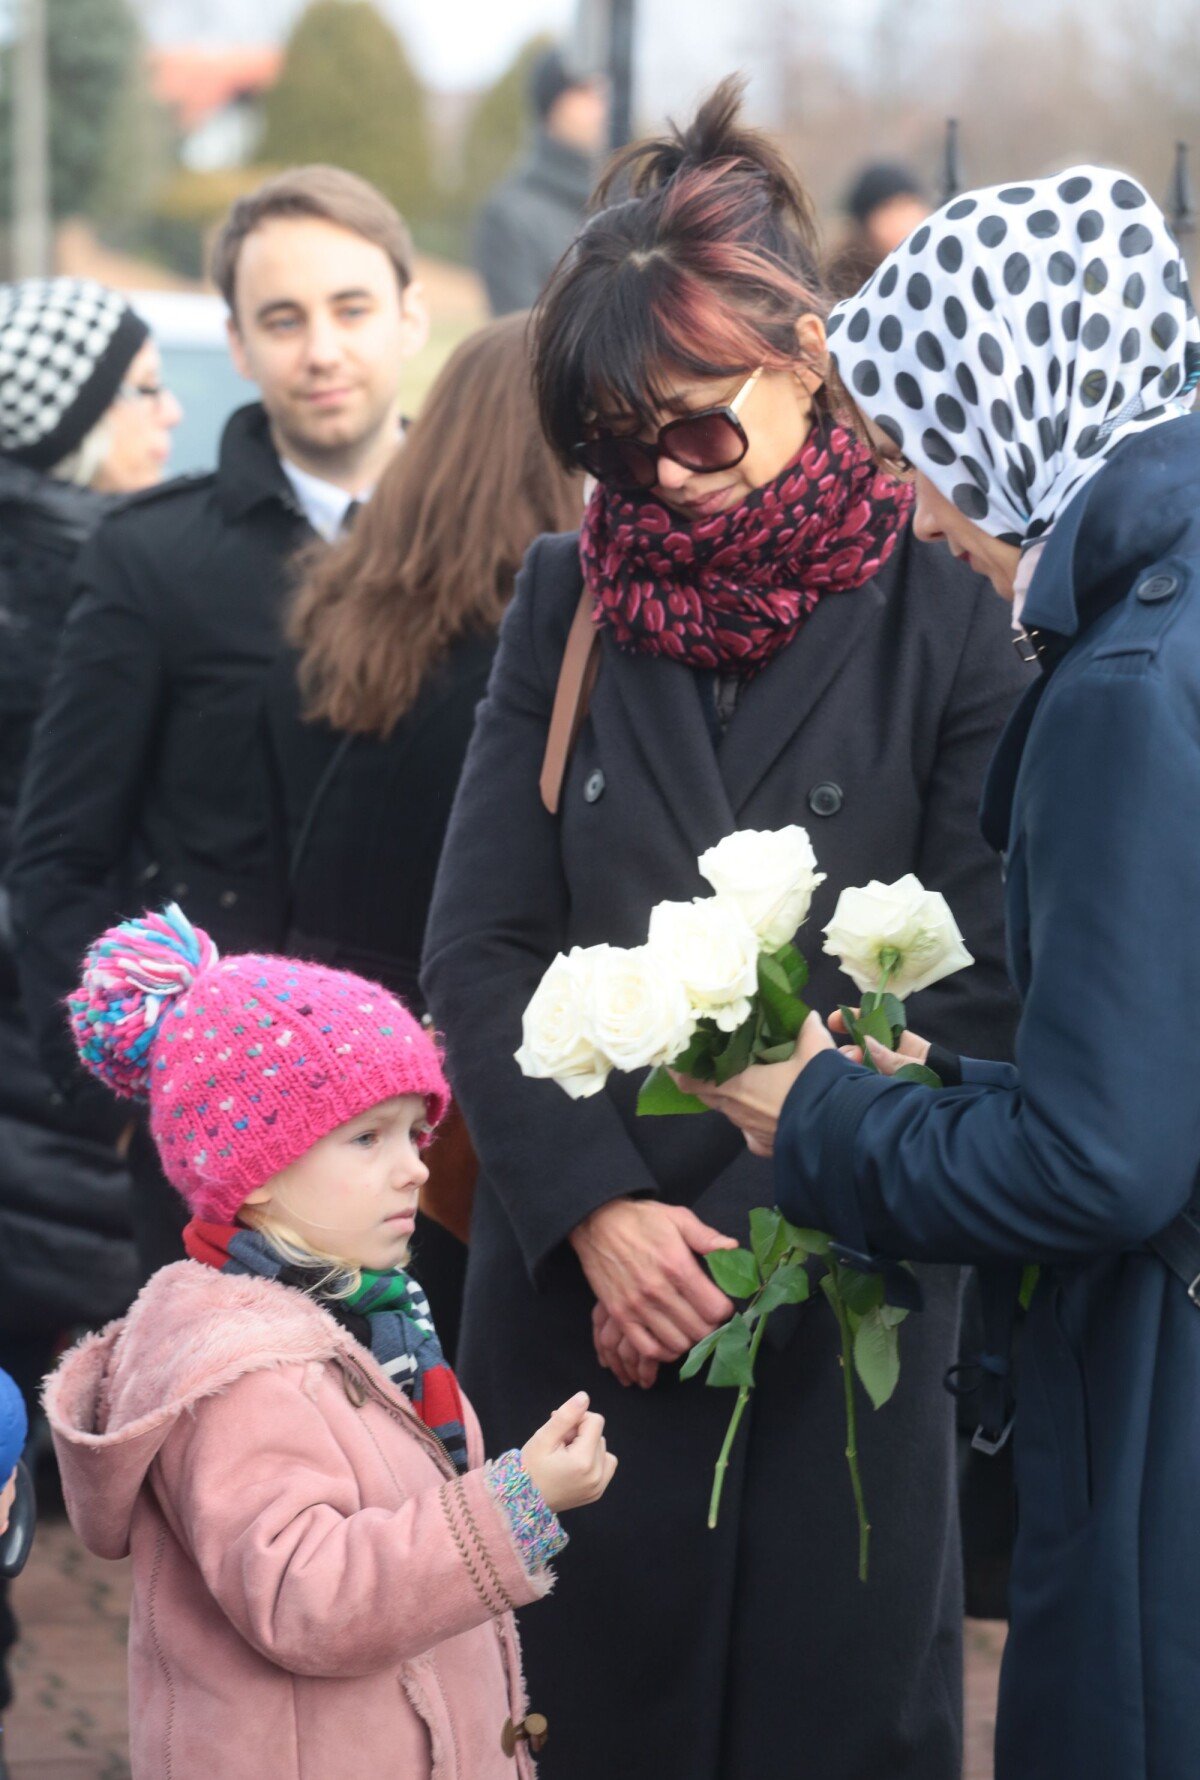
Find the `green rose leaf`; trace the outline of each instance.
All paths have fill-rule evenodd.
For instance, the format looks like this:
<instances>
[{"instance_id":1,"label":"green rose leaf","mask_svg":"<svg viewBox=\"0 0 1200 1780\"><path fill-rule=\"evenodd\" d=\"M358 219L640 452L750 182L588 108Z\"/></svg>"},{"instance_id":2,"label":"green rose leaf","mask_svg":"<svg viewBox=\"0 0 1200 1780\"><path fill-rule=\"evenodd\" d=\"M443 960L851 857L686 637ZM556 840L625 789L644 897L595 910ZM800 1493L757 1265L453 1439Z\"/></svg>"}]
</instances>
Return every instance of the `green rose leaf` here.
<instances>
[{"instance_id":1,"label":"green rose leaf","mask_svg":"<svg viewBox=\"0 0 1200 1780\"><path fill-rule=\"evenodd\" d=\"M887 1326L877 1310L871 1310L863 1316L854 1337L854 1357L855 1369L875 1409L882 1407L893 1394L899 1379L900 1363L898 1334L896 1328Z\"/></svg>"},{"instance_id":2,"label":"green rose leaf","mask_svg":"<svg viewBox=\"0 0 1200 1780\"><path fill-rule=\"evenodd\" d=\"M941 1088L943 1084L941 1079L934 1071L923 1065L909 1063L896 1070L893 1079L921 1084L933 1088Z\"/></svg>"},{"instance_id":3,"label":"green rose leaf","mask_svg":"<svg viewBox=\"0 0 1200 1780\"><path fill-rule=\"evenodd\" d=\"M889 1049L893 1048L893 1036L891 1024L882 1008L876 1008L870 1012L861 1014L857 1024L860 1044L867 1036L873 1038Z\"/></svg>"},{"instance_id":4,"label":"green rose leaf","mask_svg":"<svg viewBox=\"0 0 1200 1780\"><path fill-rule=\"evenodd\" d=\"M749 1066L752 1056L757 1020L753 1013L732 1035L726 1048L715 1057L714 1079L718 1085L722 1085L741 1073Z\"/></svg>"},{"instance_id":5,"label":"green rose leaf","mask_svg":"<svg viewBox=\"0 0 1200 1780\"><path fill-rule=\"evenodd\" d=\"M732 1298L748 1298L753 1296L763 1283L758 1264L753 1254L743 1248L730 1250L717 1250L704 1257L710 1272L719 1287Z\"/></svg>"},{"instance_id":6,"label":"green rose leaf","mask_svg":"<svg viewBox=\"0 0 1200 1780\"><path fill-rule=\"evenodd\" d=\"M750 1247L764 1277L769 1276L776 1262L787 1246L785 1221L777 1208L757 1207L749 1212Z\"/></svg>"},{"instance_id":7,"label":"green rose leaf","mask_svg":"<svg viewBox=\"0 0 1200 1780\"><path fill-rule=\"evenodd\" d=\"M707 1335L694 1345L680 1367L680 1377L685 1380L694 1376L713 1352L721 1336L730 1325L727 1323Z\"/></svg>"},{"instance_id":8,"label":"green rose leaf","mask_svg":"<svg viewBox=\"0 0 1200 1780\"><path fill-rule=\"evenodd\" d=\"M717 1333L718 1338L714 1345L712 1361L706 1383L714 1387L752 1385L754 1381L750 1352L751 1332L749 1326L739 1313Z\"/></svg>"},{"instance_id":9,"label":"green rose leaf","mask_svg":"<svg viewBox=\"0 0 1200 1780\"><path fill-rule=\"evenodd\" d=\"M862 1317L879 1308L884 1302L884 1282L881 1274L861 1272L847 1267L841 1267L839 1276L842 1298L848 1310L855 1316Z\"/></svg>"},{"instance_id":10,"label":"green rose leaf","mask_svg":"<svg viewBox=\"0 0 1200 1780\"><path fill-rule=\"evenodd\" d=\"M796 1048L795 1040L790 1038L785 1041L772 1045L755 1047L752 1059L755 1063L770 1064L777 1064L789 1061L794 1056Z\"/></svg>"},{"instance_id":11,"label":"green rose leaf","mask_svg":"<svg viewBox=\"0 0 1200 1780\"><path fill-rule=\"evenodd\" d=\"M639 1116L655 1116L704 1112L708 1110L702 1101L691 1095L683 1093L663 1066L658 1066L648 1074L639 1092L636 1111Z\"/></svg>"},{"instance_id":12,"label":"green rose leaf","mask_svg":"<svg viewBox=\"0 0 1200 1780\"><path fill-rule=\"evenodd\" d=\"M789 988L792 995L798 995L806 985L809 979L809 968L805 959L795 946L789 943L780 948L771 956L782 968L787 978Z\"/></svg>"},{"instance_id":13,"label":"green rose leaf","mask_svg":"<svg viewBox=\"0 0 1200 1780\"><path fill-rule=\"evenodd\" d=\"M805 1255L825 1256L830 1252L831 1240L827 1234L816 1230L796 1226L784 1220L788 1239L788 1246L802 1250Z\"/></svg>"},{"instance_id":14,"label":"green rose leaf","mask_svg":"<svg viewBox=\"0 0 1200 1780\"><path fill-rule=\"evenodd\" d=\"M769 1016L773 1036L780 1039L797 1037L809 1011L805 1003L792 993L788 975L783 966L770 956L760 955L758 961L758 985L760 999Z\"/></svg>"},{"instance_id":15,"label":"green rose leaf","mask_svg":"<svg viewBox=\"0 0 1200 1780\"><path fill-rule=\"evenodd\" d=\"M716 1050L722 1048L726 1037L709 1021L702 1021L685 1049L673 1060L671 1066L680 1072L689 1074L701 1080L712 1080L714 1071L713 1061Z\"/></svg>"},{"instance_id":16,"label":"green rose leaf","mask_svg":"<svg viewBox=\"0 0 1200 1780\"><path fill-rule=\"evenodd\" d=\"M907 1029L907 1018L904 1003L891 992L883 994L881 1009L894 1035L894 1041ZM891 1047L895 1049L895 1041Z\"/></svg>"},{"instance_id":17,"label":"green rose leaf","mask_svg":"<svg viewBox=\"0 0 1200 1780\"><path fill-rule=\"evenodd\" d=\"M879 1315L886 1327L897 1328L910 1314L908 1308L893 1305L886 1302L879 1307Z\"/></svg>"},{"instance_id":18,"label":"green rose leaf","mask_svg":"<svg viewBox=\"0 0 1200 1780\"><path fill-rule=\"evenodd\" d=\"M811 1289L811 1280L802 1262L796 1262L780 1267L771 1277L747 1314L755 1319L769 1314L781 1305L801 1303L808 1299Z\"/></svg>"},{"instance_id":19,"label":"green rose leaf","mask_svg":"<svg viewBox=\"0 0 1200 1780\"><path fill-rule=\"evenodd\" d=\"M1024 1311L1028 1312L1041 1275L1041 1266L1035 1263L1026 1266L1023 1271L1019 1291L1019 1304Z\"/></svg>"}]
</instances>

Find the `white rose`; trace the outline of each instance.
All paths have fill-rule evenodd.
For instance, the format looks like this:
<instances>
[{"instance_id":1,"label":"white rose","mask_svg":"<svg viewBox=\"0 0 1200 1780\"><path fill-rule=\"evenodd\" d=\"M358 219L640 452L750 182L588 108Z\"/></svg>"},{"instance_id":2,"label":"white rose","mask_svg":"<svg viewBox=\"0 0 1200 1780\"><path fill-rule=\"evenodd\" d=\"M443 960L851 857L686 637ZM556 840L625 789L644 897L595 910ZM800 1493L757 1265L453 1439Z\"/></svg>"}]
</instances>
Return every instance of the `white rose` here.
<instances>
[{"instance_id":1,"label":"white rose","mask_svg":"<svg viewBox=\"0 0 1200 1780\"><path fill-rule=\"evenodd\" d=\"M696 1016L712 1018L721 1031L733 1031L748 1017L757 987L758 936L735 900L721 895L687 902L665 902L656 906L650 918L649 947L662 956L684 987Z\"/></svg>"},{"instance_id":2,"label":"white rose","mask_svg":"<svg viewBox=\"0 0 1200 1780\"><path fill-rule=\"evenodd\" d=\"M877 989L889 962L895 961L887 982L887 991L902 999L973 963L943 895L926 890L913 874L907 874L891 886L874 881L863 887L843 890L830 923L825 928L825 952L836 957L862 993Z\"/></svg>"},{"instance_id":3,"label":"white rose","mask_svg":"<svg viewBox=\"0 0 1200 1780\"><path fill-rule=\"evenodd\" d=\"M686 1049L697 1024L682 982L666 960L646 946L630 949L596 946L590 997L590 1033L595 1046L618 1070L631 1071L669 1062Z\"/></svg>"},{"instance_id":4,"label":"white rose","mask_svg":"<svg viewBox=\"0 0 1200 1780\"><path fill-rule=\"evenodd\" d=\"M591 995L596 952L605 948L576 948L566 955L559 954L549 966L522 1017L523 1042L514 1057L525 1076L556 1080L573 1099L594 1095L604 1087L611 1064L597 1049L591 1035Z\"/></svg>"},{"instance_id":5,"label":"white rose","mask_svg":"<svg viewBox=\"0 0 1200 1780\"><path fill-rule=\"evenodd\" d=\"M791 941L808 914L814 891L826 876L816 870L816 857L806 830L794 825L775 831L739 831L731 834L699 857L699 871L717 893L735 901L758 936L765 951L773 952Z\"/></svg>"}]
</instances>

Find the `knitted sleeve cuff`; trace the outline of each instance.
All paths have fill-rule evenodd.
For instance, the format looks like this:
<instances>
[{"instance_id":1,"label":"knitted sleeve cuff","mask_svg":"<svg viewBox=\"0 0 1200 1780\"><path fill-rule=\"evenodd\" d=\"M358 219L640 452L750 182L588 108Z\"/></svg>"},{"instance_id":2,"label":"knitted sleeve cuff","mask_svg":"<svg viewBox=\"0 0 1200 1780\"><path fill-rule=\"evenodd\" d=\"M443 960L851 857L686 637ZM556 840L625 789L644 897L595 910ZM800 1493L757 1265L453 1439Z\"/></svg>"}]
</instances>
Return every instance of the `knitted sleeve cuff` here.
<instances>
[{"instance_id":1,"label":"knitted sleeve cuff","mask_svg":"<svg viewBox=\"0 0 1200 1780\"><path fill-rule=\"evenodd\" d=\"M546 1568L551 1560L568 1542L568 1537L557 1517L548 1506L523 1465L520 1452L514 1449L487 1463L485 1470L486 1483L494 1499L506 1516L527 1572L532 1575Z\"/></svg>"}]
</instances>

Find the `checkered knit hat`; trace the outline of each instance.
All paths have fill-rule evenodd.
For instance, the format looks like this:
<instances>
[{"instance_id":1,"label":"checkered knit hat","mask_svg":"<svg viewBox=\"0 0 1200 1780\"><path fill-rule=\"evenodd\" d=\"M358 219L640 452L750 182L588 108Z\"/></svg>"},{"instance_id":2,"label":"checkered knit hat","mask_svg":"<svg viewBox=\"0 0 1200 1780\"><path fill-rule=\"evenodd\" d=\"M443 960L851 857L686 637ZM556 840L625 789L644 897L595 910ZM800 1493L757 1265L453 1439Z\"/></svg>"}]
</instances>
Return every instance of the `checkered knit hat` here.
<instances>
[{"instance_id":1,"label":"checkered knit hat","mask_svg":"<svg viewBox=\"0 0 1200 1780\"><path fill-rule=\"evenodd\" d=\"M70 278L31 279L0 287L0 453L35 469L48 470L72 452L90 432L114 400L131 363L149 334L145 323L119 294L91 280Z\"/></svg>"},{"instance_id":2,"label":"checkered knit hat","mask_svg":"<svg viewBox=\"0 0 1200 1780\"><path fill-rule=\"evenodd\" d=\"M149 1101L151 1129L166 1173L196 1216L229 1222L250 1193L339 1125L386 1099L407 1094L425 1097L431 1131L448 1109L449 1092L434 1042L399 1000L382 987L353 974L290 959L253 954L220 958L212 941L173 906L107 930L86 954L80 986L69 1002L72 1027L83 1064L121 1096Z\"/></svg>"}]
</instances>

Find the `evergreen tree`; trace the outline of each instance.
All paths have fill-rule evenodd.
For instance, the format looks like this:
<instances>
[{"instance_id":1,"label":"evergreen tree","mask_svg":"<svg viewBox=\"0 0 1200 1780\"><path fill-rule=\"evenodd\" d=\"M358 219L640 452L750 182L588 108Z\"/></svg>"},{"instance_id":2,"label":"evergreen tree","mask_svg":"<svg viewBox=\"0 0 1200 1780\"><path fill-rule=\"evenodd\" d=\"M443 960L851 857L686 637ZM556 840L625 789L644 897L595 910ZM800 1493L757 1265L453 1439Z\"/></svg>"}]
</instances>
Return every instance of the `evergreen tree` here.
<instances>
[{"instance_id":1,"label":"evergreen tree","mask_svg":"<svg viewBox=\"0 0 1200 1780\"><path fill-rule=\"evenodd\" d=\"M525 42L508 67L480 97L471 114L463 145L460 181L461 200L472 211L494 185L508 171L532 135L534 126L529 99L529 82L533 64L554 42L549 36L540 35Z\"/></svg>"},{"instance_id":2,"label":"evergreen tree","mask_svg":"<svg viewBox=\"0 0 1200 1780\"><path fill-rule=\"evenodd\" d=\"M323 161L342 166L372 181L410 219L426 216L434 206L431 160L422 87L396 34L370 0L312 0L292 31L278 83L268 96L261 160L278 166Z\"/></svg>"},{"instance_id":3,"label":"evergreen tree","mask_svg":"<svg viewBox=\"0 0 1200 1780\"><path fill-rule=\"evenodd\" d=\"M47 0L46 15L50 153L51 207L54 216L92 215L100 183L112 174L114 137L124 130L124 107L140 103L142 37L128 0ZM13 55L9 47L0 60L0 214L11 215Z\"/></svg>"}]
</instances>

